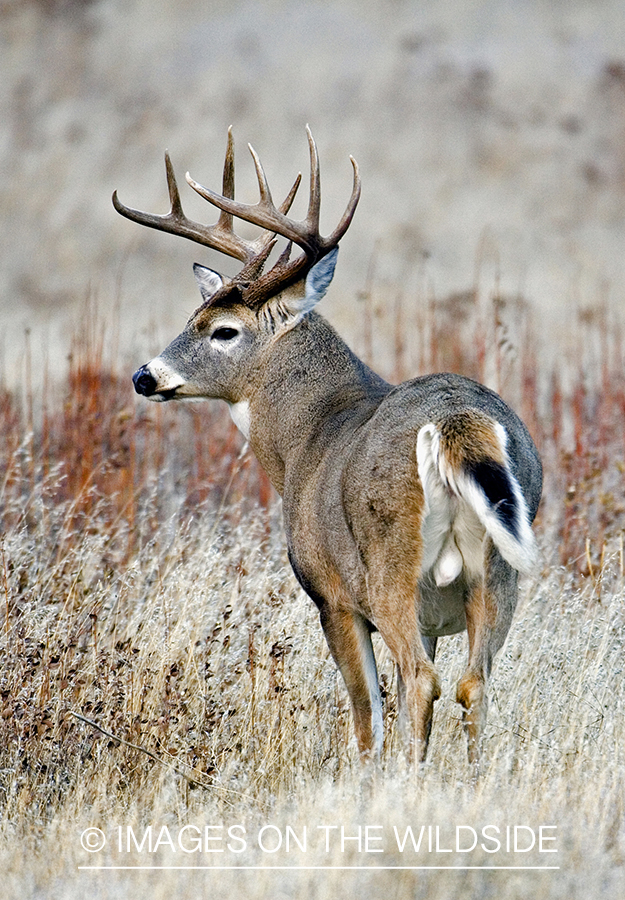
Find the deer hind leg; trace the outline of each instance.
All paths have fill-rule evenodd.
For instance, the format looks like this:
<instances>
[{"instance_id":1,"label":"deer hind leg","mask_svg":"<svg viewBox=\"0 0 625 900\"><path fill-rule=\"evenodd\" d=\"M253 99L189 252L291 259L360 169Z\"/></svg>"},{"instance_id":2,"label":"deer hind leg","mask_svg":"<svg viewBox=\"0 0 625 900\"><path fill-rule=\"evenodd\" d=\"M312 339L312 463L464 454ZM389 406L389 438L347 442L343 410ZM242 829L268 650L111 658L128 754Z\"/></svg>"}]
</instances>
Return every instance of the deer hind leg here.
<instances>
[{"instance_id":1,"label":"deer hind leg","mask_svg":"<svg viewBox=\"0 0 625 900\"><path fill-rule=\"evenodd\" d=\"M463 724L467 739L469 761L475 763L479 761L482 736L487 714L487 682L491 666L490 643L489 638L494 619L492 608L492 600L481 578L471 589L465 606L469 644L469 658L467 667L457 685L456 699L463 707Z\"/></svg>"},{"instance_id":2,"label":"deer hind leg","mask_svg":"<svg viewBox=\"0 0 625 900\"><path fill-rule=\"evenodd\" d=\"M409 742L410 716L407 699L406 687L399 664L396 663L397 691L398 700L397 721L397 725L400 735L402 744L408 746ZM434 663L437 643L437 638L424 636L422 634L421 638L426 653L430 660ZM426 741L426 745L428 744L431 731L432 718L430 717L429 724L427 728Z\"/></svg>"},{"instance_id":3,"label":"deer hind leg","mask_svg":"<svg viewBox=\"0 0 625 900\"><path fill-rule=\"evenodd\" d=\"M369 626L365 618L356 612L332 608L327 602L322 607L320 613L321 622L329 648L344 680L350 699L360 757L363 762L379 759L383 746L383 717L378 675Z\"/></svg>"},{"instance_id":4,"label":"deer hind leg","mask_svg":"<svg viewBox=\"0 0 625 900\"><path fill-rule=\"evenodd\" d=\"M479 762L484 729L486 722L488 705L487 686L493 659L505 640L516 604L518 575L502 558L489 539L485 557L484 576L473 583L465 605L469 648L468 666L457 684L456 700L463 706L463 724L467 739L469 761L475 764Z\"/></svg>"},{"instance_id":5,"label":"deer hind leg","mask_svg":"<svg viewBox=\"0 0 625 900\"><path fill-rule=\"evenodd\" d=\"M441 696L440 683L433 665L425 653L414 655L405 660L402 668L404 680L406 684L406 701L413 727L414 739L414 757L417 762L423 762L426 756L431 730L434 703Z\"/></svg>"},{"instance_id":6,"label":"deer hind leg","mask_svg":"<svg viewBox=\"0 0 625 900\"><path fill-rule=\"evenodd\" d=\"M421 638L424 648L430 660L434 663L438 638L435 636L428 636L422 635Z\"/></svg>"},{"instance_id":7,"label":"deer hind leg","mask_svg":"<svg viewBox=\"0 0 625 900\"><path fill-rule=\"evenodd\" d=\"M434 701L440 696L440 684L432 661L423 645L418 626L413 586L404 598L399 590L383 598L372 596L370 587L370 598L377 613L374 617L376 625L396 664L398 672L398 688L400 717L406 709L412 725L415 759L420 762L425 759L430 732ZM385 609L385 613L380 615L380 609Z\"/></svg>"}]
</instances>

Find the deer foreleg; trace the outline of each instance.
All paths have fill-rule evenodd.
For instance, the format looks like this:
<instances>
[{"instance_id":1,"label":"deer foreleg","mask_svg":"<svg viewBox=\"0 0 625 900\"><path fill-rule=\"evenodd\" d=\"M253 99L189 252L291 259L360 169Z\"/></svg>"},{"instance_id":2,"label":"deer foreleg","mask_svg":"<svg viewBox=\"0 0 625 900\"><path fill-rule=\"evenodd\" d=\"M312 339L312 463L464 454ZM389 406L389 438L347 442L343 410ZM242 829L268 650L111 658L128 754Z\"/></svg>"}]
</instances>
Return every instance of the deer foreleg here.
<instances>
[{"instance_id":1,"label":"deer foreleg","mask_svg":"<svg viewBox=\"0 0 625 900\"><path fill-rule=\"evenodd\" d=\"M380 758L383 745L383 716L377 669L369 628L365 619L356 612L334 609L327 602L321 608L320 614L321 622L329 648L344 680L350 699L358 747L362 761Z\"/></svg>"}]
</instances>

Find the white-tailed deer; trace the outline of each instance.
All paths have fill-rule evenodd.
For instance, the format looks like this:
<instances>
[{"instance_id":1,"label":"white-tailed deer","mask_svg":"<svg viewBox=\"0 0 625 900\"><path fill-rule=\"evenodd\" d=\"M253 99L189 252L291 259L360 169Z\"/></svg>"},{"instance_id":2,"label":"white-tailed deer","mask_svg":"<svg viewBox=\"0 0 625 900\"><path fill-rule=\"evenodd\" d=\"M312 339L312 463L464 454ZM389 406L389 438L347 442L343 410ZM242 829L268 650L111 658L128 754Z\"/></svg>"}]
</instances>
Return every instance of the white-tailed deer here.
<instances>
[{"instance_id":1,"label":"white-tailed deer","mask_svg":"<svg viewBox=\"0 0 625 900\"><path fill-rule=\"evenodd\" d=\"M155 401L216 397L228 402L232 416L282 497L288 554L297 579L319 608L321 623L332 655L344 679L351 702L359 751L363 759L379 756L383 743L382 707L371 633L378 629L397 665L400 708L410 714L418 760L425 757L434 703L441 693L434 663L437 638L467 629L469 644L468 665L457 686L471 761L477 759L487 711L487 682L493 659L505 640L517 600L518 573L531 570L537 552L531 527L541 495L542 471L539 455L525 426L496 393L455 373L427 375L393 387L367 367L314 309L332 281L340 240L351 222L361 192L356 161L352 194L342 219L328 238L319 233L320 183L317 149L308 129L311 169L308 215L302 222L286 217L300 182L300 175L283 204L276 208L259 158L251 147L260 191L260 202L249 206L234 200L234 150L229 132L221 195L186 177L192 188L221 211L216 225L198 225L184 216L171 162L165 155L171 211L162 217L129 209L113 194L115 209L135 222L185 237L242 261L245 266L231 281L196 263L194 269L203 301L178 337L133 376L136 391ZM244 240L233 232L233 216L264 229L255 241ZM290 242L273 267L263 270L278 234ZM292 242L304 251L291 261Z\"/></svg>"}]
</instances>

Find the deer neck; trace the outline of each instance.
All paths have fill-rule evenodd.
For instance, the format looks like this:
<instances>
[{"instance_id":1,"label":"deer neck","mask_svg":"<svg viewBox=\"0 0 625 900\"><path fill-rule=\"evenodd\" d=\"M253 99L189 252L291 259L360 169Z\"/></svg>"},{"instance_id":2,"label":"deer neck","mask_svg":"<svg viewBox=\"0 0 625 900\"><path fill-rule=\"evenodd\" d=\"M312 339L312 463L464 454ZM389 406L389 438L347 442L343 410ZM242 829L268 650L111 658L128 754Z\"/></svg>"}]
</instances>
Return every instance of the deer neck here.
<instances>
[{"instance_id":1,"label":"deer neck","mask_svg":"<svg viewBox=\"0 0 625 900\"><path fill-rule=\"evenodd\" d=\"M289 473L295 478L302 463L310 470L326 453L331 452L359 425L371 416L391 386L360 360L322 317L313 312L294 328L276 340L259 370L248 398L230 410L242 431L246 427L252 448L276 489L282 495Z\"/></svg>"}]
</instances>

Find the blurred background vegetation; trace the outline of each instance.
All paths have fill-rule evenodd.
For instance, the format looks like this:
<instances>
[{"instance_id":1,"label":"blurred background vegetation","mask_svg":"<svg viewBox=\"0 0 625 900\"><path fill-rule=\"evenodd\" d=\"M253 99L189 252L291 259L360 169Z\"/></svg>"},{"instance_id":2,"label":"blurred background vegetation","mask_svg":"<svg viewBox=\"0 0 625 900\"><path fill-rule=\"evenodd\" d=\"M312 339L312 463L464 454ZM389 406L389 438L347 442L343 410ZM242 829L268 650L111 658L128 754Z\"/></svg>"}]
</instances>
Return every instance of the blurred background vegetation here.
<instances>
[{"instance_id":1,"label":"blurred background vegetation","mask_svg":"<svg viewBox=\"0 0 625 900\"><path fill-rule=\"evenodd\" d=\"M364 186L360 208L343 246L334 289L323 309L359 350L359 299L375 286L374 312L393 303L398 289L414 304L481 286L512 297L522 295L540 310L542 329L561 328L571 315L612 297L614 309L625 309L625 7L617 0L590 3L547 0L419 3L399 0L209 0L0 0L0 306L4 379L13 384L23 377L24 328L32 329L32 350L40 371L46 357L53 372L60 371L69 348L69 329L88 294L104 312L119 304L121 345L137 364L179 330L198 300L190 269L194 259L229 272L229 263L198 247L141 229L115 215L109 198L116 187L125 203L156 211L166 210L163 152L167 147L181 175L188 169L201 182L218 186L227 127L233 123L238 145L238 194L252 201L257 191L245 143L250 140L261 154L276 195L286 191L294 173L308 166L304 126L309 121L320 147L323 185L323 221L331 228L350 191L349 153L360 162ZM212 211L183 184L183 199L190 215L210 222Z\"/></svg>"}]
</instances>

